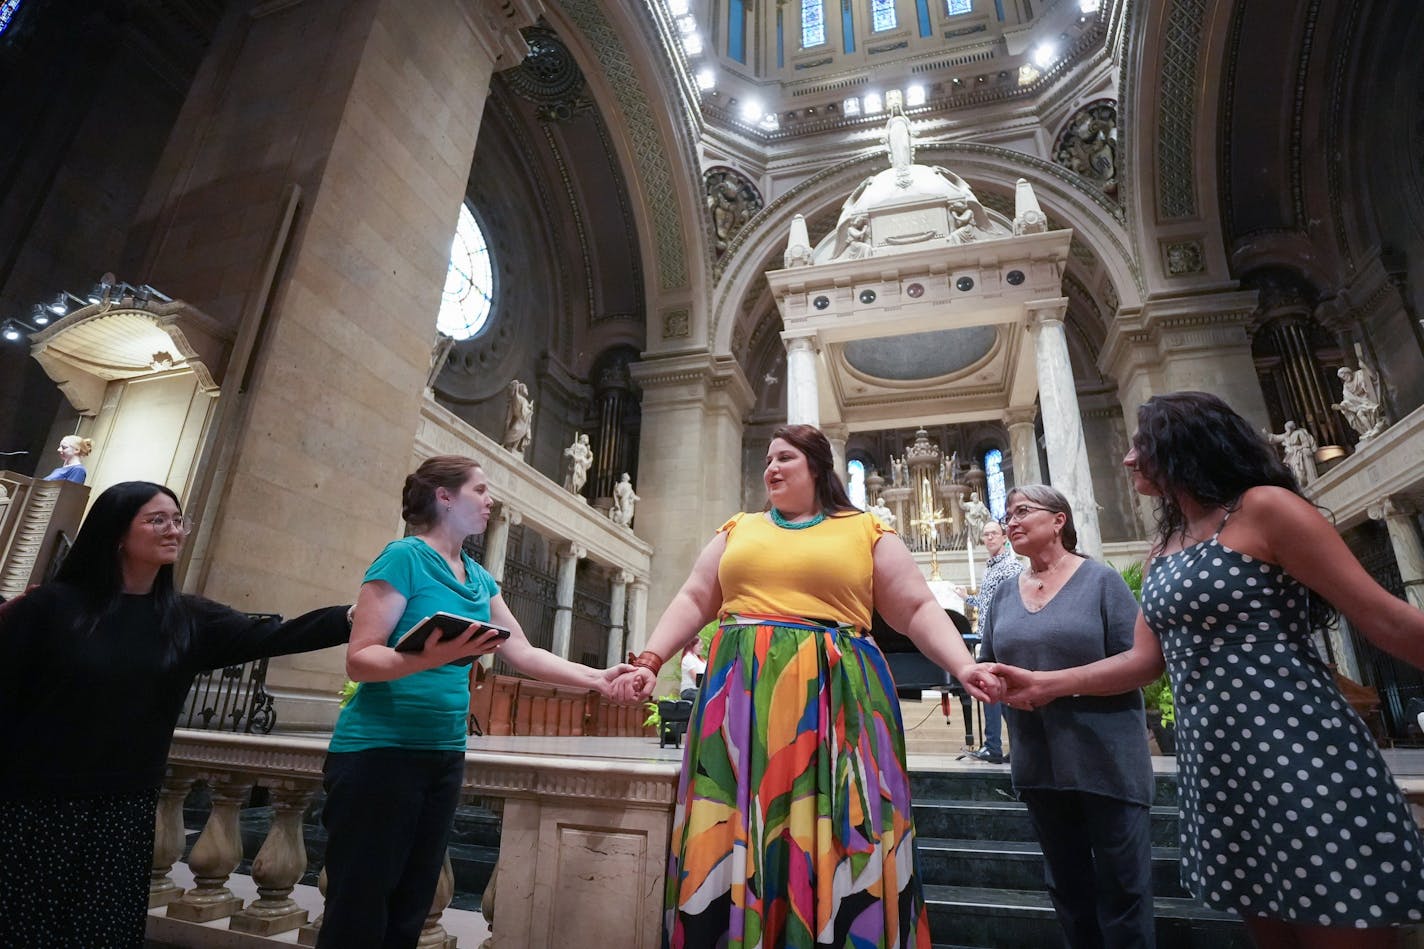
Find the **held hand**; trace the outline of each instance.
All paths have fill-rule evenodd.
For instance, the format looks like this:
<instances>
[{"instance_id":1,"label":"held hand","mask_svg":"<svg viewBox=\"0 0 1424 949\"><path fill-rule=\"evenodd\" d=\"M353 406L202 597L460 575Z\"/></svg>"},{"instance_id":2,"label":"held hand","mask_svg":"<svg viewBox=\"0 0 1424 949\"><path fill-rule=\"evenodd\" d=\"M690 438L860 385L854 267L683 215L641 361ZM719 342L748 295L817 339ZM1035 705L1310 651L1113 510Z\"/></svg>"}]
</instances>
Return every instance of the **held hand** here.
<instances>
[{"instance_id":1,"label":"held hand","mask_svg":"<svg viewBox=\"0 0 1424 949\"><path fill-rule=\"evenodd\" d=\"M1006 691L1003 701L1012 708L1025 711L1032 711L1049 703L1057 697L1049 692L1040 673L1001 663L992 665L992 671L1005 683Z\"/></svg>"},{"instance_id":2,"label":"held hand","mask_svg":"<svg viewBox=\"0 0 1424 949\"><path fill-rule=\"evenodd\" d=\"M621 677L635 668L627 663L618 663L604 670L598 672L595 685L596 690L604 697L617 701L621 701L616 692L616 684Z\"/></svg>"},{"instance_id":3,"label":"held hand","mask_svg":"<svg viewBox=\"0 0 1424 949\"><path fill-rule=\"evenodd\" d=\"M990 704L1002 701L1004 692L1004 683L995 672L993 663L979 663L968 667L957 678L971 696L983 703Z\"/></svg>"},{"instance_id":4,"label":"held hand","mask_svg":"<svg viewBox=\"0 0 1424 949\"><path fill-rule=\"evenodd\" d=\"M630 671L623 674L612 685L612 696L616 701L626 704L638 704L646 700L651 694L655 686L656 678L650 670L640 667L632 667Z\"/></svg>"}]
</instances>

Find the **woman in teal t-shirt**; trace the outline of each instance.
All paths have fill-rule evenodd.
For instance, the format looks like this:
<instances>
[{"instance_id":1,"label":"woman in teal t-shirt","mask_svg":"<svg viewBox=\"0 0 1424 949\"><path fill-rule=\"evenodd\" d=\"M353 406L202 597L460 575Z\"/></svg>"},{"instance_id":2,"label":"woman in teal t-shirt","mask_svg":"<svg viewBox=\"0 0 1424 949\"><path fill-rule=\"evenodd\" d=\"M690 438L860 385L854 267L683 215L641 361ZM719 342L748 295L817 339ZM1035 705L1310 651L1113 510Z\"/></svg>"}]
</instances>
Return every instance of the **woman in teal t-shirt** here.
<instances>
[{"instance_id":1,"label":"woman in teal t-shirt","mask_svg":"<svg viewBox=\"0 0 1424 949\"><path fill-rule=\"evenodd\" d=\"M463 779L466 717L470 698L468 668L452 662L497 651L520 672L551 682L588 688L608 696L610 680L632 667L621 665L602 671L571 662L530 644L501 596L497 582L461 550L465 537L484 532L494 502L485 474L475 460L459 456L435 456L405 479L402 515L416 533L387 545L366 573L357 604L346 663L348 677L362 684L337 720L326 765L327 895L317 946L344 949L414 947L431 905ZM443 642L432 636L420 653L396 652L391 646L408 628L440 610L476 621L461 636ZM480 631L478 623L491 621L512 631L508 641Z\"/></svg>"}]
</instances>

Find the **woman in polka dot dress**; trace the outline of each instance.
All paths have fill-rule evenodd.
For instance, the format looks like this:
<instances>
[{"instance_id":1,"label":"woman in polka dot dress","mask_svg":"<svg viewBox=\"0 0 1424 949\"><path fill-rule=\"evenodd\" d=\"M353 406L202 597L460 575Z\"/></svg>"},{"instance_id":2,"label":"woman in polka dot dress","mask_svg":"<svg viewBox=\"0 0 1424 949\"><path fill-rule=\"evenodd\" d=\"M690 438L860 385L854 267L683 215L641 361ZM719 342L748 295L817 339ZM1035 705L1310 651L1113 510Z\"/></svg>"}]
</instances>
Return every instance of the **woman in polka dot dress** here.
<instances>
[{"instance_id":1,"label":"woman in polka dot dress","mask_svg":"<svg viewBox=\"0 0 1424 949\"><path fill-rule=\"evenodd\" d=\"M1397 944L1397 925L1424 921L1424 841L1369 732L1341 695L1313 646L1310 630L1335 607L1372 643L1407 662L1424 667L1424 614L1382 589L1360 566L1328 521L1305 498L1263 438L1221 400L1202 392L1156 396L1139 409L1139 430L1124 461L1140 493L1158 498L1158 535L1143 590L1143 611L1132 651L1056 675L1000 668L1010 684L1009 704L1040 704L1062 694L1101 694L1152 680L1165 662L1172 680L1177 719L1183 883L1208 906L1239 913L1260 946L1383 947Z\"/></svg>"}]
</instances>

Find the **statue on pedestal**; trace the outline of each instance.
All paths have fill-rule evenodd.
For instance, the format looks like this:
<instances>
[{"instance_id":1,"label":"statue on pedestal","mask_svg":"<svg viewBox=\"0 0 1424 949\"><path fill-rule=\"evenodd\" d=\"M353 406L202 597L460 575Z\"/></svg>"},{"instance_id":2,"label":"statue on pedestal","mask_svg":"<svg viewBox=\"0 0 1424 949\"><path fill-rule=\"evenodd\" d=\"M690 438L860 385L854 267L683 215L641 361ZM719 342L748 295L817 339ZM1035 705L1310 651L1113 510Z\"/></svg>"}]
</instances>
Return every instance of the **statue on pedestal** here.
<instances>
[{"instance_id":1,"label":"statue on pedestal","mask_svg":"<svg viewBox=\"0 0 1424 949\"><path fill-rule=\"evenodd\" d=\"M971 492L968 500L963 503L963 514L969 538L969 543L973 544L980 535L985 525L991 518L991 514L988 508L980 501L978 492Z\"/></svg>"},{"instance_id":2,"label":"statue on pedestal","mask_svg":"<svg viewBox=\"0 0 1424 949\"><path fill-rule=\"evenodd\" d=\"M871 505L866 509L881 520L886 526L893 527L896 519L895 515L885 504L883 497L877 497L874 504Z\"/></svg>"},{"instance_id":3,"label":"statue on pedestal","mask_svg":"<svg viewBox=\"0 0 1424 949\"><path fill-rule=\"evenodd\" d=\"M1353 370L1342 366L1337 373L1343 384L1342 400L1330 406L1341 413L1347 422L1359 435L1359 441L1363 442L1378 435L1385 427L1381 411L1378 378L1361 360L1359 369Z\"/></svg>"},{"instance_id":4,"label":"statue on pedestal","mask_svg":"<svg viewBox=\"0 0 1424 949\"><path fill-rule=\"evenodd\" d=\"M1317 441L1309 431L1300 427L1293 421L1287 421L1282 434L1266 433L1266 437L1270 442L1281 446L1284 463L1291 472L1299 486L1303 487L1318 477L1315 461L1315 452L1318 447Z\"/></svg>"},{"instance_id":5,"label":"statue on pedestal","mask_svg":"<svg viewBox=\"0 0 1424 949\"><path fill-rule=\"evenodd\" d=\"M569 460L567 472L564 483L564 488L575 495L580 495L587 478L587 473L593 462L593 455L587 434L579 434L573 443L562 452Z\"/></svg>"},{"instance_id":6,"label":"statue on pedestal","mask_svg":"<svg viewBox=\"0 0 1424 949\"><path fill-rule=\"evenodd\" d=\"M905 476L905 463L902 458L898 459L892 456L891 461L892 474L891 481L891 485L895 487L900 487L906 485Z\"/></svg>"},{"instance_id":7,"label":"statue on pedestal","mask_svg":"<svg viewBox=\"0 0 1424 949\"><path fill-rule=\"evenodd\" d=\"M629 473L624 472L613 490L612 505L609 511L610 520L621 526L630 528L634 514L636 502L641 499L634 491Z\"/></svg>"},{"instance_id":8,"label":"statue on pedestal","mask_svg":"<svg viewBox=\"0 0 1424 949\"><path fill-rule=\"evenodd\" d=\"M502 442L504 448L522 457L529 443L533 408L533 402L528 397L528 390L525 384L516 379L511 381L508 391L506 426Z\"/></svg>"}]
</instances>

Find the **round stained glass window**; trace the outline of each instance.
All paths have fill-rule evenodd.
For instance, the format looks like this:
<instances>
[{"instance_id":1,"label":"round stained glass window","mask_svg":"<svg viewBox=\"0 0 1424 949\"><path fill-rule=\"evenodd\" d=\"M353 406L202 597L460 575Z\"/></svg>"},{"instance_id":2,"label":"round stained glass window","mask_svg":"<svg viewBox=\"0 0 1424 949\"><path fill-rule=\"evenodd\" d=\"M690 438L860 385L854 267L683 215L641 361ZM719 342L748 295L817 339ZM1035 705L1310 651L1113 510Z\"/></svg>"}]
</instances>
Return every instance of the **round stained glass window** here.
<instances>
[{"instance_id":1,"label":"round stained glass window","mask_svg":"<svg viewBox=\"0 0 1424 949\"><path fill-rule=\"evenodd\" d=\"M450 263L437 324L439 331L458 340L468 340L482 331L491 312L494 288L490 253L484 236L468 206L462 203L456 232L451 247Z\"/></svg>"}]
</instances>

